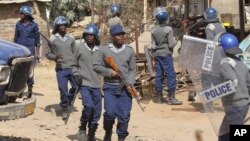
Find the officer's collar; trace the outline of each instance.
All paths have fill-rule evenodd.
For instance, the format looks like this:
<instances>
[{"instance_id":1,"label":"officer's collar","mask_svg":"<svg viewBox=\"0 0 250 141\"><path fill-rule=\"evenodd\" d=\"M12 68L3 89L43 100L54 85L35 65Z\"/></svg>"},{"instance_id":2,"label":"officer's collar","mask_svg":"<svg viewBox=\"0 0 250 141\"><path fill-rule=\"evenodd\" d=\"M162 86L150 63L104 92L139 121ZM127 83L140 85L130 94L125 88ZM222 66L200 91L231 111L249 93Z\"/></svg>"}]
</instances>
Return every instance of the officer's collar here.
<instances>
[{"instance_id":1,"label":"officer's collar","mask_svg":"<svg viewBox=\"0 0 250 141\"><path fill-rule=\"evenodd\" d=\"M92 50L91 49L87 44L85 41L83 41L84 47L88 49L89 51L98 51L100 49L96 46L94 46Z\"/></svg>"},{"instance_id":2,"label":"officer's collar","mask_svg":"<svg viewBox=\"0 0 250 141\"><path fill-rule=\"evenodd\" d=\"M62 37L58 32L54 35L57 37ZM63 36L65 37L69 37L69 34L67 33Z\"/></svg>"},{"instance_id":3,"label":"officer's collar","mask_svg":"<svg viewBox=\"0 0 250 141\"><path fill-rule=\"evenodd\" d=\"M125 49L126 45L124 44L123 43L122 47L118 48L114 47L113 43L110 43L108 46L112 51L116 53L120 53Z\"/></svg>"}]
</instances>

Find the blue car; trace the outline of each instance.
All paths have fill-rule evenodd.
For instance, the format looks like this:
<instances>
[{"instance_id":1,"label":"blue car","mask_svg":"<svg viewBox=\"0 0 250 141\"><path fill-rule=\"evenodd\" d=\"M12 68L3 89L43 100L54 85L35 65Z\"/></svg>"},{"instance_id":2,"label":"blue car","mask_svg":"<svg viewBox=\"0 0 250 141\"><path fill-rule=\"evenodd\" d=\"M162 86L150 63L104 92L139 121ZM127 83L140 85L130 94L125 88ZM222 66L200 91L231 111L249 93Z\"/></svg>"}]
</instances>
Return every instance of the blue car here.
<instances>
[{"instance_id":1,"label":"blue car","mask_svg":"<svg viewBox=\"0 0 250 141\"><path fill-rule=\"evenodd\" d=\"M26 86L27 79L33 75L32 60L35 58L31 54L29 50L25 47L11 42L0 39L0 105L1 105L13 102L19 97L21 98Z\"/></svg>"},{"instance_id":2,"label":"blue car","mask_svg":"<svg viewBox=\"0 0 250 141\"><path fill-rule=\"evenodd\" d=\"M242 62L243 60L243 62L248 68L250 71L250 35L249 35L240 43L239 48L244 52L240 55Z\"/></svg>"}]
</instances>

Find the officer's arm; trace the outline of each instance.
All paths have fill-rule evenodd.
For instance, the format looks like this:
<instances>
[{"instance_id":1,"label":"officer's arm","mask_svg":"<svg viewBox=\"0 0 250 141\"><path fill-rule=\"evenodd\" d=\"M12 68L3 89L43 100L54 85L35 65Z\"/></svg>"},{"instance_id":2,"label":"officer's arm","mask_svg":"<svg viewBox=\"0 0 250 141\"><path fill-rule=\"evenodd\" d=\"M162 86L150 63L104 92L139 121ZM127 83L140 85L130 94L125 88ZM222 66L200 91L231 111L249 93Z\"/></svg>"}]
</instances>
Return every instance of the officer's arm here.
<instances>
[{"instance_id":1,"label":"officer's arm","mask_svg":"<svg viewBox=\"0 0 250 141\"><path fill-rule=\"evenodd\" d=\"M35 40L35 45L36 47L40 47L40 35L38 26L36 23L34 31L34 34L35 38L34 36Z\"/></svg>"},{"instance_id":2,"label":"officer's arm","mask_svg":"<svg viewBox=\"0 0 250 141\"><path fill-rule=\"evenodd\" d=\"M18 27L16 23L15 34L14 39L14 43L17 43L18 38L19 34L18 31Z\"/></svg>"},{"instance_id":3,"label":"officer's arm","mask_svg":"<svg viewBox=\"0 0 250 141\"><path fill-rule=\"evenodd\" d=\"M151 47L152 49L156 49L156 46L155 39L152 31L151 33Z\"/></svg>"},{"instance_id":4,"label":"officer's arm","mask_svg":"<svg viewBox=\"0 0 250 141\"><path fill-rule=\"evenodd\" d=\"M176 44L176 42L173 35L173 31L171 27L170 29L167 37L168 39L168 47L170 48L174 48L174 47Z\"/></svg>"},{"instance_id":5,"label":"officer's arm","mask_svg":"<svg viewBox=\"0 0 250 141\"><path fill-rule=\"evenodd\" d=\"M76 46L75 38L72 36L72 39L73 41L71 45L73 54L75 52Z\"/></svg>"},{"instance_id":6,"label":"officer's arm","mask_svg":"<svg viewBox=\"0 0 250 141\"><path fill-rule=\"evenodd\" d=\"M230 80L233 82L234 87L236 87L238 84L238 80L234 70L233 70L232 66L228 63L223 63L221 67L221 72L223 79L227 81Z\"/></svg>"},{"instance_id":7,"label":"officer's arm","mask_svg":"<svg viewBox=\"0 0 250 141\"><path fill-rule=\"evenodd\" d=\"M37 23L34 30L34 34L35 38L34 36L35 40L36 52L36 54L37 59L39 59L40 49L40 35L38 26Z\"/></svg>"},{"instance_id":8,"label":"officer's arm","mask_svg":"<svg viewBox=\"0 0 250 141\"><path fill-rule=\"evenodd\" d=\"M48 44L46 57L48 58L46 59L53 60L55 61L57 59L57 55L54 54L52 50L53 46L52 48L53 40L54 39L50 39L51 43L52 44L48 43Z\"/></svg>"},{"instance_id":9,"label":"officer's arm","mask_svg":"<svg viewBox=\"0 0 250 141\"><path fill-rule=\"evenodd\" d=\"M102 76L111 77L112 69L108 68L107 69L104 65L104 60L105 54L104 56L104 51L100 48L97 52L94 57L93 68L93 70L97 73Z\"/></svg>"},{"instance_id":10,"label":"officer's arm","mask_svg":"<svg viewBox=\"0 0 250 141\"><path fill-rule=\"evenodd\" d=\"M247 82L245 83L247 83L248 93L250 97L250 73L247 73L247 77L245 78L247 78Z\"/></svg>"},{"instance_id":11,"label":"officer's arm","mask_svg":"<svg viewBox=\"0 0 250 141\"><path fill-rule=\"evenodd\" d=\"M129 71L129 74L128 81L130 85L134 85L135 81L136 71L136 67L135 56L134 49L133 52L131 54L129 61L129 69L128 67Z\"/></svg>"},{"instance_id":12,"label":"officer's arm","mask_svg":"<svg viewBox=\"0 0 250 141\"><path fill-rule=\"evenodd\" d=\"M215 27L213 26L215 25L209 24L205 29L206 39L209 40L214 40L215 36L213 31Z\"/></svg>"},{"instance_id":13,"label":"officer's arm","mask_svg":"<svg viewBox=\"0 0 250 141\"><path fill-rule=\"evenodd\" d=\"M75 77L77 75L80 76L79 65L79 60L80 56L79 51L79 46L77 46L76 48L75 46L74 55L74 64L72 66L72 72Z\"/></svg>"}]
</instances>

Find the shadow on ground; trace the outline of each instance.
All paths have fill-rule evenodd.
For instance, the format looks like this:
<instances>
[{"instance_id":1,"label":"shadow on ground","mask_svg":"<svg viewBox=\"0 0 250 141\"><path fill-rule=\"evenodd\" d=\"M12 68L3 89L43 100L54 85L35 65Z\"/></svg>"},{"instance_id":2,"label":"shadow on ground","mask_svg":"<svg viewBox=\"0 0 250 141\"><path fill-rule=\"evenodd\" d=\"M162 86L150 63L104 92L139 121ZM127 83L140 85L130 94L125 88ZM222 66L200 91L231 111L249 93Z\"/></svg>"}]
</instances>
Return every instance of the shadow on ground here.
<instances>
[{"instance_id":1,"label":"shadow on ground","mask_svg":"<svg viewBox=\"0 0 250 141\"><path fill-rule=\"evenodd\" d=\"M57 117L62 116L62 113L63 111L59 104L53 104L51 105L47 105L44 110L44 111L49 112L55 112L55 114ZM73 112L78 112L78 111L75 106L72 111Z\"/></svg>"},{"instance_id":2,"label":"shadow on ground","mask_svg":"<svg viewBox=\"0 0 250 141\"><path fill-rule=\"evenodd\" d=\"M189 104L193 107L189 108L172 108L171 110L175 111L179 111L192 112L197 112L204 113L204 109L202 103L199 103L193 102Z\"/></svg>"},{"instance_id":3,"label":"shadow on ground","mask_svg":"<svg viewBox=\"0 0 250 141\"><path fill-rule=\"evenodd\" d=\"M1 136L0 134L0 141L31 141L31 139L27 138L18 137L8 136Z\"/></svg>"},{"instance_id":4,"label":"shadow on ground","mask_svg":"<svg viewBox=\"0 0 250 141\"><path fill-rule=\"evenodd\" d=\"M79 140L78 139L78 135L76 134L72 135L65 136L71 141ZM97 138L96 137L96 141L103 141L101 139Z\"/></svg>"}]
</instances>

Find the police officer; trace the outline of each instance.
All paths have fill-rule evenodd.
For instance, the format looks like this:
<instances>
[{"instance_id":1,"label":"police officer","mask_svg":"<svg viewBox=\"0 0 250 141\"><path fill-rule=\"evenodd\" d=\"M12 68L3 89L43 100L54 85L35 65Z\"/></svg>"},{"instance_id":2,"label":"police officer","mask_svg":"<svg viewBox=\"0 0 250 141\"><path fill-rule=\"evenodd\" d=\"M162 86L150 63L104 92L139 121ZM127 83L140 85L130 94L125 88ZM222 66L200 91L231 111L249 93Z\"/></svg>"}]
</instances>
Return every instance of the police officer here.
<instances>
[{"instance_id":1,"label":"police officer","mask_svg":"<svg viewBox=\"0 0 250 141\"><path fill-rule=\"evenodd\" d=\"M135 80L134 80L136 73L135 54L133 49L124 43L124 36L125 32L120 24L116 24L110 28L110 33L112 37L112 43L106 45L98 50L93 66L94 70L101 75L104 76L104 84L103 88L104 94L104 110L105 108L104 117L104 128L105 132L104 141L111 141L112 130L116 117L118 121L117 128L116 132L118 136L118 141L124 141L126 137L129 133L128 132L128 125L130 117L130 113L132 106L132 98L128 90L124 88L120 89L117 87L120 87L121 81L118 76L117 72L113 71L104 61L105 56L112 56L122 72L125 78L127 78L129 83L131 86L134 84Z\"/></svg>"},{"instance_id":2,"label":"police officer","mask_svg":"<svg viewBox=\"0 0 250 141\"><path fill-rule=\"evenodd\" d=\"M33 56L37 59L39 60L39 55L40 41L40 37L38 25L33 21L34 19L32 16L32 8L29 6L28 6L25 5L20 8L21 20L16 23L16 26L14 38L14 42L22 45L28 48ZM34 82L34 78L33 76L29 78L28 78L27 82L28 88L28 97L29 99L32 95L32 90ZM36 60L33 60L32 69L34 69L35 63Z\"/></svg>"},{"instance_id":3,"label":"police officer","mask_svg":"<svg viewBox=\"0 0 250 141\"><path fill-rule=\"evenodd\" d=\"M165 8L163 7L157 7L155 11L155 15L154 15L156 19L159 23L159 25L158 25L152 29L151 33L152 39L152 45L153 53L155 57L156 69L156 75L155 79L156 83L156 89L157 93L156 102L159 103L164 103L162 89L163 91L162 81L165 73L167 79L168 91L168 95L167 104L172 105L180 105L183 103L175 98L176 82L176 74L174 68L172 55L174 46L175 46L175 41L173 35L173 31L171 27L167 25L168 18L168 14Z\"/></svg>"},{"instance_id":4,"label":"police officer","mask_svg":"<svg viewBox=\"0 0 250 141\"><path fill-rule=\"evenodd\" d=\"M63 109L63 118L67 118L67 110L69 110L69 106L70 102L73 98L73 95L77 87L76 81L74 79L72 71L72 66L73 66L75 62L74 58L75 44L75 38L66 32L66 28L68 24L68 20L63 16L59 16L55 19L54 24L54 28L53 33L50 39L51 43L50 45L49 43L48 51L46 55L47 58L56 62L56 74L58 86L60 93L60 105ZM68 83L69 81L72 87L69 91L68 89Z\"/></svg>"},{"instance_id":5,"label":"police officer","mask_svg":"<svg viewBox=\"0 0 250 141\"><path fill-rule=\"evenodd\" d=\"M223 33L219 38L219 43L223 49L226 55L226 57L222 60L221 65L221 75L224 81L232 80L230 81L232 81L236 91L235 93L222 97L222 104L224 108L225 115L220 128L219 133L219 141L229 141L230 139L229 130L229 126L232 125L243 125L245 119L248 112L249 107L250 77L249 71L248 69L242 61L236 56L234 55L243 53L242 52L242 51L239 47L238 39L233 35L229 33Z\"/></svg>"},{"instance_id":6,"label":"police officer","mask_svg":"<svg viewBox=\"0 0 250 141\"><path fill-rule=\"evenodd\" d=\"M93 24L88 24L84 29L83 34L84 42L81 42L77 47L74 54L77 62L77 67L74 68L74 75L76 79L77 80L82 79L81 88L80 92L82 96L82 106L83 104L84 108L82 111L82 115L80 120L81 124L79 127L79 130L78 135L79 141L96 141L95 138L95 134L101 114L102 104L102 98L100 86L100 77L97 73L93 71L93 64L94 56L97 52L99 50L97 46L98 44L99 46L99 31L97 26ZM86 137L86 128L87 124L88 124L89 131L88 129L88 134Z\"/></svg>"},{"instance_id":7,"label":"police officer","mask_svg":"<svg viewBox=\"0 0 250 141\"><path fill-rule=\"evenodd\" d=\"M111 14L112 18L109 19L108 24L109 24L109 28L110 28L114 25L119 24L123 27L123 23L121 19L120 20L121 8L119 4L113 4L112 3L111 8L110 10L112 15Z\"/></svg>"},{"instance_id":8,"label":"police officer","mask_svg":"<svg viewBox=\"0 0 250 141\"><path fill-rule=\"evenodd\" d=\"M222 25L217 17L217 11L213 8L209 8L204 12L204 16L205 20L208 24L205 29L206 37L206 39L210 40L214 40L216 35L220 33L225 33L226 31L225 27Z\"/></svg>"}]
</instances>

